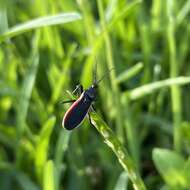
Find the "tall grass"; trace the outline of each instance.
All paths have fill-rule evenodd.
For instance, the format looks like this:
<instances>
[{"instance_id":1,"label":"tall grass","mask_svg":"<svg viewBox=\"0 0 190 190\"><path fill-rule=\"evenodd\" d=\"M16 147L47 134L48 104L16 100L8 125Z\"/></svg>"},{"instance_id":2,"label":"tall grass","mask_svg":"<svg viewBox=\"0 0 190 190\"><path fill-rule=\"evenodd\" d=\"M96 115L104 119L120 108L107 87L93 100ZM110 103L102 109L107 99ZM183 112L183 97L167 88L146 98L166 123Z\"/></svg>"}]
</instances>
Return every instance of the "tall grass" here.
<instances>
[{"instance_id":1,"label":"tall grass","mask_svg":"<svg viewBox=\"0 0 190 190\"><path fill-rule=\"evenodd\" d=\"M90 1L86 0L54 1L6 1L0 0L0 161L0 189L47 190L74 189L178 189L186 189L190 188L189 167L190 127L189 87L190 79L189 54L190 26L189 22L190 0L145 1L137 0L128 1L114 0L104 0ZM95 127L91 126L87 120L78 128L70 132L61 127L62 117L70 105L60 105L59 102L70 97L67 91L72 91L79 82L87 89L92 83L92 69L97 61L97 78L101 77L108 69L114 68L110 75L101 82L98 89L98 96L95 105L97 113L91 113L93 123Z\"/></svg>"}]
</instances>

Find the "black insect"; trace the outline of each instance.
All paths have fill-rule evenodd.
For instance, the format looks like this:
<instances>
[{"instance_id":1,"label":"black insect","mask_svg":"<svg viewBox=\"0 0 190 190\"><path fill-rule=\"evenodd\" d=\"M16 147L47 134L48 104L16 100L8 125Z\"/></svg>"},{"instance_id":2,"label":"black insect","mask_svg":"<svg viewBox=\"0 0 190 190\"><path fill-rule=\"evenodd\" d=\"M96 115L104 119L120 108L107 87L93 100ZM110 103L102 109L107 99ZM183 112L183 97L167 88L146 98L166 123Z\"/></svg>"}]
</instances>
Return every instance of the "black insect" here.
<instances>
[{"instance_id":1,"label":"black insect","mask_svg":"<svg viewBox=\"0 0 190 190\"><path fill-rule=\"evenodd\" d=\"M97 82L96 77L96 69L95 67L93 74L94 80L92 86L88 88L89 89L83 91L83 89L82 85L77 85L76 89L72 92L74 93L78 91L80 95L78 99L74 100L69 100L61 102L64 103L73 103L70 108L69 108L65 114L62 122L62 126L68 130L71 130L79 126L87 115L88 115L90 123L92 124L91 121L89 111L90 109L94 110L92 103L95 101L97 95L97 91L98 85L106 75L107 73L99 80ZM109 73L112 69L107 72Z\"/></svg>"}]
</instances>

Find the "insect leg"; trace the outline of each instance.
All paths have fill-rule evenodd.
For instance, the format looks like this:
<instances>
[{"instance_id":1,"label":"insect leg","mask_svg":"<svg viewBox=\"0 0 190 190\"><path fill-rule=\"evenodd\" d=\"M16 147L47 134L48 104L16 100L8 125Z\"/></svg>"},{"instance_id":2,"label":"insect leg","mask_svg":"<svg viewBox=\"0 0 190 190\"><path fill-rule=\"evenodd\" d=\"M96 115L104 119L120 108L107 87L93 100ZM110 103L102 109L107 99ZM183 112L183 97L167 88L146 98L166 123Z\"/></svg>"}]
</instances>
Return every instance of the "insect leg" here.
<instances>
[{"instance_id":1,"label":"insect leg","mask_svg":"<svg viewBox=\"0 0 190 190\"><path fill-rule=\"evenodd\" d=\"M94 113L96 109L95 108L93 104L91 105L91 109Z\"/></svg>"},{"instance_id":2,"label":"insect leg","mask_svg":"<svg viewBox=\"0 0 190 190\"><path fill-rule=\"evenodd\" d=\"M60 104L71 103L75 102L77 100L64 100L60 102Z\"/></svg>"},{"instance_id":3,"label":"insect leg","mask_svg":"<svg viewBox=\"0 0 190 190\"><path fill-rule=\"evenodd\" d=\"M83 86L79 84L80 85L77 85L73 92L72 93L72 94L76 94L77 92L78 97L81 93L82 95L83 90ZM76 99L73 99L69 100L64 100L58 103L62 104L71 103L72 103L76 101Z\"/></svg>"},{"instance_id":4,"label":"insect leg","mask_svg":"<svg viewBox=\"0 0 190 190\"><path fill-rule=\"evenodd\" d=\"M92 103L89 109L88 114L91 112L95 112L96 109L95 108L93 104Z\"/></svg>"},{"instance_id":5,"label":"insect leg","mask_svg":"<svg viewBox=\"0 0 190 190\"><path fill-rule=\"evenodd\" d=\"M92 122L90 114L88 112L88 116L89 122L93 127L95 127Z\"/></svg>"},{"instance_id":6,"label":"insect leg","mask_svg":"<svg viewBox=\"0 0 190 190\"><path fill-rule=\"evenodd\" d=\"M79 86L78 84L72 93L73 94L77 94L79 97L80 93L81 95L83 91L83 87L80 83Z\"/></svg>"}]
</instances>

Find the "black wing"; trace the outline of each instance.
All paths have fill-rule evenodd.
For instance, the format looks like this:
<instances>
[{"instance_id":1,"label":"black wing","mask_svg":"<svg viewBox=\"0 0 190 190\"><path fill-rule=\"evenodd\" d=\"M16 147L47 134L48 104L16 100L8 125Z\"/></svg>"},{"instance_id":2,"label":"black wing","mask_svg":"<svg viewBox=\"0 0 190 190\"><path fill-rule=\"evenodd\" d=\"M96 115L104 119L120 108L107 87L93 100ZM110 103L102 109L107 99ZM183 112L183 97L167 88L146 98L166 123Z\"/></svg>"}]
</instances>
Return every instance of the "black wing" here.
<instances>
[{"instance_id":1,"label":"black wing","mask_svg":"<svg viewBox=\"0 0 190 190\"><path fill-rule=\"evenodd\" d=\"M78 100L75 101L65 114L62 125L68 130L71 130L80 125L81 123L84 119L86 115L87 114L92 102L87 99L84 95L84 93L82 93Z\"/></svg>"}]
</instances>

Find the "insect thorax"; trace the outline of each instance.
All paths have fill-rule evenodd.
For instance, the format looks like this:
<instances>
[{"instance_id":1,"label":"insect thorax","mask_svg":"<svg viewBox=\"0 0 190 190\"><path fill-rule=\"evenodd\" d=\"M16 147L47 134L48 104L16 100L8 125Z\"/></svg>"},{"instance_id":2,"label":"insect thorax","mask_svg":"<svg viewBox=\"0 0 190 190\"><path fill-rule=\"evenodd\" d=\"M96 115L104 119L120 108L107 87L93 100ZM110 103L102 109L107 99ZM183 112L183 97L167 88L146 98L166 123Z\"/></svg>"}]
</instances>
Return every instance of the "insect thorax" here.
<instances>
[{"instance_id":1,"label":"insect thorax","mask_svg":"<svg viewBox=\"0 0 190 190\"><path fill-rule=\"evenodd\" d=\"M87 97L90 101L94 101L96 97L97 93L96 90L96 88L92 86L93 87L91 87L85 91L84 95L88 96Z\"/></svg>"}]
</instances>

